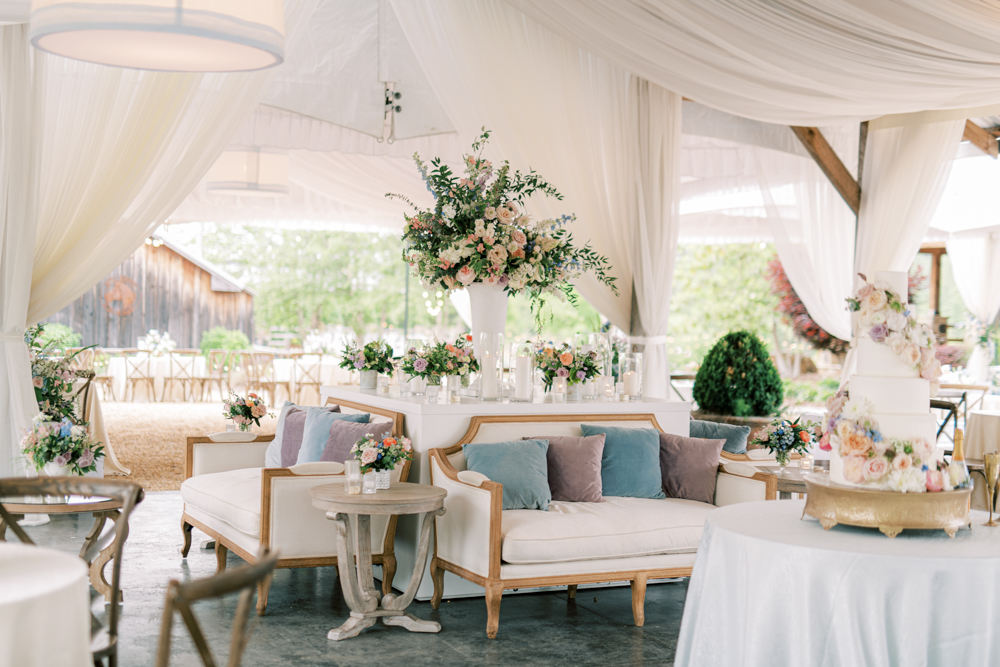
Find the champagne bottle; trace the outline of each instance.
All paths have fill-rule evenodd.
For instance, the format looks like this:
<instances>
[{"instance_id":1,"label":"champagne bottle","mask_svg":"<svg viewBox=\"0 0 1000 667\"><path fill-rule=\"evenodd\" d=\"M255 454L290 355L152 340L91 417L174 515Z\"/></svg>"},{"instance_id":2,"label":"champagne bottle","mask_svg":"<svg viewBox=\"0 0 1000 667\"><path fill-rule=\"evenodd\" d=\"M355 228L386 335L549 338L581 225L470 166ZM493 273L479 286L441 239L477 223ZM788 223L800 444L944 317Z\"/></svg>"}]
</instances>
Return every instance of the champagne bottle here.
<instances>
[{"instance_id":1,"label":"champagne bottle","mask_svg":"<svg viewBox=\"0 0 1000 667\"><path fill-rule=\"evenodd\" d=\"M950 480L954 488L965 488L970 482L970 478L967 465L964 458L964 435L962 429L956 429L954 436L954 447L951 460L948 469Z\"/></svg>"}]
</instances>

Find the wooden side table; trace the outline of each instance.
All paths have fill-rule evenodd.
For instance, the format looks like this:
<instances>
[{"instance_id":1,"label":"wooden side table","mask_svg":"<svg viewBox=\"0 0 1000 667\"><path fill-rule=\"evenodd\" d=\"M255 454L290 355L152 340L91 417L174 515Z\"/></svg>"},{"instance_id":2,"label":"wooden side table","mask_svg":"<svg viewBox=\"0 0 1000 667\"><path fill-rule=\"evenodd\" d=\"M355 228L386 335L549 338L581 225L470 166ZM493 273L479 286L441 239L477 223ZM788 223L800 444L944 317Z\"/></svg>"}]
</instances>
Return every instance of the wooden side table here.
<instances>
[{"instance_id":1,"label":"wooden side table","mask_svg":"<svg viewBox=\"0 0 1000 667\"><path fill-rule=\"evenodd\" d=\"M441 626L437 622L421 620L406 612L419 587L429 554L430 534L435 516L444 514L443 502L448 492L438 487L411 483L393 483L388 490L381 490L374 494L348 494L343 482L315 486L310 490L313 505L325 511L335 525L338 536L338 567L343 593L352 613L344 624L328 632L328 638L337 641L355 636L381 619L384 625L401 626L412 632L440 632ZM375 588L372 571L371 536L371 515L401 515L422 514L417 556L410 582L402 595L391 593L384 596Z\"/></svg>"}]
</instances>

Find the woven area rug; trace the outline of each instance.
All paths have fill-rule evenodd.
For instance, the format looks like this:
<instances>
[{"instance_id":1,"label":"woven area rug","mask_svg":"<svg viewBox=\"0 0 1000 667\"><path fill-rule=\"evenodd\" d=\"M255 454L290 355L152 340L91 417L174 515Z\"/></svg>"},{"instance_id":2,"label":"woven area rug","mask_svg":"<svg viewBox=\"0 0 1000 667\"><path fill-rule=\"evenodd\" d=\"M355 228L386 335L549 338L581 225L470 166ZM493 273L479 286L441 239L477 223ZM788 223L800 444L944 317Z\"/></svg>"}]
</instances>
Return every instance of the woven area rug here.
<instances>
[{"instance_id":1,"label":"woven area rug","mask_svg":"<svg viewBox=\"0 0 1000 667\"><path fill-rule=\"evenodd\" d=\"M183 481L186 441L187 437L224 431L226 422L222 414L222 403L132 403L107 401L101 404L108 431L115 452L122 465L131 470L130 480L139 484L147 491L178 490ZM277 419L266 417L261 420L261 427L253 430L262 434L273 433Z\"/></svg>"}]
</instances>

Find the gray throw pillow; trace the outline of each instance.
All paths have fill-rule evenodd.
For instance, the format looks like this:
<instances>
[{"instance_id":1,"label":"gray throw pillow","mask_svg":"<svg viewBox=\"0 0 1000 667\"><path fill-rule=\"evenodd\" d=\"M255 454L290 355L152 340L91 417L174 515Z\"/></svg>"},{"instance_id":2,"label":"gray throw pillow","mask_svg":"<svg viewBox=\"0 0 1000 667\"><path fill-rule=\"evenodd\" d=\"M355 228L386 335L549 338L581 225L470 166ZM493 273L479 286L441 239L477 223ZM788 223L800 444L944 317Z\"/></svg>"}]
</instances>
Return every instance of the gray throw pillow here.
<instances>
[{"instance_id":1,"label":"gray throw pillow","mask_svg":"<svg viewBox=\"0 0 1000 667\"><path fill-rule=\"evenodd\" d=\"M549 443L545 440L523 440L497 443L472 443L463 445L463 453L466 459L468 469L483 474L491 480L503 484L503 509L534 509L547 510L551 497L548 483L546 455Z\"/></svg>"},{"instance_id":2,"label":"gray throw pillow","mask_svg":"<svg viewBox=\"0 0 1000 667\"><path fill-rule=\"evenodd\" d=\"M351 451L352 446L369 434L380 440L392 434L393 422L358 423L341 420L335 420L330 426L328 440L319 461L329 461L342 463L349 459L355 458Z\"/></svg>"},{"instance_id":3,"label":"gray throw pillow","mask_svg":"<svg viewBox=\"0 0 1000 667\"><path fill-rule=\"evenodd\" d=\"M734 454L745 454L747 446L747 441L751 431L751 427L708 421L697 420L691 419L689 434L691 438L725 439L724 451Z\"/></svg>"},{"instance_id":4,"label":"gray throw pillow","mask_svg":"<svg viewBox=\"0 0 1000 667\"><path fill-rule=\"evenodd\" d=\"M715 439L688 438L674 434L660 433L660 464L663 488L667 497L691 500L710 504L714 502L716 480L720 456L725 440Z\"/></svg>"},{"instance_id":5,"label":"gray throw pillow","mask_svg":"<svg viewBox=\"0 0 1000 667\"><path fill-rule=\"evenodd\" d=\"M307 408L301 408L290 401L286 401L282 407L279 413L275 431L275 436L269 445L265 453L265 467L272 468L282 467L282 443L285 419L288 413L292 409L309 409ZM314 409L327 409L334 412L340 412L340 407L337 405L324 408L317 407Z\"/></svg>"},{"instance_id":6,"label":"gray throw pillow","mask_svg":"<svg viewBox=\"0 0 1000 667\"><path fill-rule=\"evenodd\" d=\"M586 437L576 436L543 436L525 437L524 440L547 440L547 477L553 501L584 502L605 502L602 493L601 463L605 442L605 434L600 434Z\"/></svg>"},{"instance_id":7,"label":"gray throw pillow","mask_svg":"<svg viewBox=\"0 0 1000 667\"><path fill-rule=\"evenodd\" d=\"M647 429L581 424L581 429L584 436L602 434L606 436L601 465L602 496L609 497L664 498L659 463L659 444L658 431L654 429Z\"/></svg>"}]
</instances>

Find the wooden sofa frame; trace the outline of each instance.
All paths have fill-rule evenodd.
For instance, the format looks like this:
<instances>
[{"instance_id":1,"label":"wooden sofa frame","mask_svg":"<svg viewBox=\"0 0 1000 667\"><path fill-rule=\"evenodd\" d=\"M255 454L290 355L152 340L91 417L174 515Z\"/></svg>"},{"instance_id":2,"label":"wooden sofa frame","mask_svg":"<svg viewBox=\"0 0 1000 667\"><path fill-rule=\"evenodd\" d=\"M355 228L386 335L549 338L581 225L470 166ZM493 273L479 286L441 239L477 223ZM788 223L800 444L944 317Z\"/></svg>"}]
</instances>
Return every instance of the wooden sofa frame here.
<instances>
[{"instance_id":1,"label":"wooden sofa frame","mask_svg":"<svg viewBox=\"0 0 1000 667\"><path fill-rule=\"evenodd\" d=\"M644 601L648 579L690 577L692 567L684 567L650 570L623 571L514 579L501 579L501 570L503 485L493 481L484 481L479 488L490 492L489 575L484 577L438 557L437 529L434 538L434 555L429 569L435 587L431 606L438 610L444 594L444 573L447 571L483 587L487 605L487 637L494 639L498 631L500 602L504 590L566 585L570 599L574 599L578 585L624 581L631 581L632 607L635 627L644 625ZM452 482L462 483L448 456L461 452L463 444L472 443L481 426L487 423L580 422L583 415L505 415L501 416L474 416L467 431L457 444L447 448L431 448L428 455ZM658 431L663 432L654 414L604 414L586 415L585 420L595 422L634 421L649 421ZM759 472L749 478L766 484L765 499L772 500L777 498L777 477ZM722 458L735 461L752 461L745 455L736 455L723 451ZM432 485L436 467L432 465L430 471Z\"/></svg>"},{"instance_id":2,"label":"wooden sofa frame","mask_svg":"<svg viewBox=\"0 0 1000 667\"><path fill-rule=\"evenodd\" d=\"M217 563L216 575L225 571L228 552L231 551L248 563L257 563L259 558L186 513L186 505L181 520L183 538L182 557L187 557L191 546L192 528L196 527L214 540ZM262 553L270 548L271 497L274 480L282 478L299 476L290 468L263 468L261 478L260 548ZM398 516L390 516L381 554L372 554L372 563L383 567L382 594L390 594L397 565L393 549ZM333 404L390 418L393 422L392 434L396 437L403 436L404 414L358 403L328 399L326 405ZM302 558L278 558L276 569L330 566L338 566L337 556ZM187 437L184 480L194 476L194 451L197 444L210 443L217 445L226 443L215 443L205 436ZM271 577L258 584L257 614L261 616L265 613ZM412 461L406 461L400 475L400 482L406 482ZM273 442L274 434L257 435L253 443ZM228 443L234 445L245 445L250 443Z\"/></svg>"}]
</instances>

